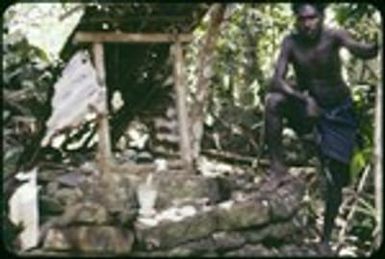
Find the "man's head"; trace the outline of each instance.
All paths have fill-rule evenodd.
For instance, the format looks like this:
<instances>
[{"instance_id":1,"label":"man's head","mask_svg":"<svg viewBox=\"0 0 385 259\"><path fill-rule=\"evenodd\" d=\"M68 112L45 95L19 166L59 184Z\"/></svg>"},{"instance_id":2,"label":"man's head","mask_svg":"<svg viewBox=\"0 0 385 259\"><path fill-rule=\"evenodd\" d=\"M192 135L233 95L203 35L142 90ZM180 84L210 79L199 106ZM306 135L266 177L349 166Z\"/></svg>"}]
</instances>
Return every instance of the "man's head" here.
<instances>
[{"instance_id":1,"label":"man's head","mask_svg":"<svg viewBox=\"0 0 385 259\"><path fill-rule=\"evenodd\" d=\"M296 25L299 32L304 38L308 40L312 40L317 39L320 32L322 28L323 23L325 4L309 3L293 3L292 6L292 10L296 17Z\"/></svg>"}]
</instances>

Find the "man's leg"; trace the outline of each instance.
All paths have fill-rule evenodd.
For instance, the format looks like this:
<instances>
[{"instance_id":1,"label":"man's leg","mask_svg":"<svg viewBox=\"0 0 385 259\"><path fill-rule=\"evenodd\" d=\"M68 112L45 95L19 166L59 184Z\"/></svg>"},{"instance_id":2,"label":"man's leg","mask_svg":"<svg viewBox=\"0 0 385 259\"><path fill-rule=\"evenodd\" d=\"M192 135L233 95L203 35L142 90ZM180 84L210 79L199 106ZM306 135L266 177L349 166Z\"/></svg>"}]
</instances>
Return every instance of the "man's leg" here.
<instances>
[{"instance_id":1,"label":"man's leg","mask_svg":"<svg viewBox=\"0 0 385 259\"><path fill-rule=\"evenodd\" d=\"M326 178L325 206L323 232L322 243L329 243L331 236L335 223L335 219L338 214L339 210L342 200L342 188L346 186L349 182L349 165L337 161L332 159L325 159L324 163L323 168Z\"/></svg>"},{"instance_id":2,"label":"man's leg","mask_svg":"<svg viewBox=\"0 0 385 259\"><path fill-rule=\"evenodd\" d=\"M286 102L286 98L283 94L274 92L272 93L268 93L265 100L266 113L265 116L265 133L269 156L271 165L270 167L271 171L278 174L283 173L287 170L284 164L284 158L282 148L282 132L283 124L282 120L283 118L282 105Z\"/></svg>"}]
</instances>

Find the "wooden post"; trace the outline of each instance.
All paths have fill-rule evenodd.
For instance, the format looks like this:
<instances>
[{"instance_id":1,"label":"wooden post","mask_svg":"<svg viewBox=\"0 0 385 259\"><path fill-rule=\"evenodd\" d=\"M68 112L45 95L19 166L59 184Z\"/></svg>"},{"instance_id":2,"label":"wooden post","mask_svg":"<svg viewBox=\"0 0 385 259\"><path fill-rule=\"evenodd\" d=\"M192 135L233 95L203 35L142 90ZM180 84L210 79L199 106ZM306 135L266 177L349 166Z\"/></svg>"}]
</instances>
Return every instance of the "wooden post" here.
<instances>
[{"instance_id":1,"label":"wooden post","mask_svg":"<svg viewBox=\"0 0 385 259\"><path fill-rule=\"evenodd\" d=\"M193 167L192 166L192 153L190 141L189 126L187 110L186 95L186 91L184 83L184 75L183 70L184 66L182 44L177 34L175 43L173 47L174 63L174 84L176 95L176 99L177 113L179 125L180 145L181 158L185 163L188 171L191 172Z\"/></svg>"},{"instance_id":2,"label":"wooden post","mask_svg":"<svg viewBox=\"0 0 385 259\"><path fill-rule=\"evenodd\" d=\"M103 112L98 119L98 125L99 123L98 132L99 140L98 149L98 153L97 158L99 162L101 169L104 175L108 171L109 167L109 163L111 158L111 149L109 129L108 115L107 94L107 90L105 80L104 54L103 45L100 43L93 43L93 52L95 69L96 69L98 83L105 93L105 96L103 105L104 107Z\"/></svg>"}]
</instances>

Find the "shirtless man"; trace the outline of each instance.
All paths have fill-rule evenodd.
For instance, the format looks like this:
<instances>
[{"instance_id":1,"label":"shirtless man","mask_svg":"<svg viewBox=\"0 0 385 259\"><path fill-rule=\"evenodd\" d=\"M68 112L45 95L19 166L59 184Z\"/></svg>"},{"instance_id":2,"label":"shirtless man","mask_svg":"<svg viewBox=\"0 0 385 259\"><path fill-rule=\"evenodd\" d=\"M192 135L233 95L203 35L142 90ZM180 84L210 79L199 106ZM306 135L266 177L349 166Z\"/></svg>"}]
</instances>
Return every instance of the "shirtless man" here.
<instances>
[{"instance_id":1,"label":"shirtless man","mask_svg":"<svg viewBox=\"0 0 385 259\"><path fill-rule=\"evenodd\" d=\"M326 203L322 244L328 245L334 224L342 198L342 188L349 183L349 165L354 147L357 129L357 123L352 106L351 93L341 75L341 60L339 54L339 50L344 47L357 57L364 59L375 58L378 52L378 45L361 43L353 39L346 30L329 28L323 25L324 13L324 5L313 3L300 3L291 5L296 18L296 30L284 38L272 81L271 86L265 100L266 114L266 139L271 163L269 173L275 179L280 179L288 172L284 162L281 140L282 136L283 118L288 118L288 126L292 128L300 135L315 131L316 141L320 151L319 155L326 175ZM289 63L293 65L296 83L289 82L286 78Z\"/></svg>"}]
</instances>

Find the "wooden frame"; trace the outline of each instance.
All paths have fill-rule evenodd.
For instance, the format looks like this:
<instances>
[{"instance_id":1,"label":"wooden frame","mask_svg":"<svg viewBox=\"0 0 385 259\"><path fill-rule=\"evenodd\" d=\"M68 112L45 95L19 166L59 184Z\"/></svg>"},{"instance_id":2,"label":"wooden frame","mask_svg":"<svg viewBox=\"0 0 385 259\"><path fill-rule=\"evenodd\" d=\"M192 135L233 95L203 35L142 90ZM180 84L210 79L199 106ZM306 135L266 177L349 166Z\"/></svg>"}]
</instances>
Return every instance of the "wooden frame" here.
<instances>
[{"instance_id":1,"label":"wooden frame","mask_svg":"<svg viewBox=\"0 0 385 259\"><path fill-rule=\"evenodd\" d=\"M186 166L188 172L192 172L192 152L187 109L186 100L186 90L185 92L183 69L184 65L183 56L182 42L187 42L193 39L192 34L173 34L151 33L134 33L88 32L77 32L74 37L74 43L92 43L93 47L94 61L98 77L99 84L106 89L105 80L104 55L103 47L102 43L107 42L132 43L173 43L174 66L175 90L177 96L176 101L178 116L180 140L179 144L181 153L181 158ZM98 129L100 143L98 152L102 171L105 172L109 170L109 165L108 161L111 156L111 149L107 111L108 106L105 102L106 113L101 116L99 123L100 127Z\"/></svg>"}]
</instances>

